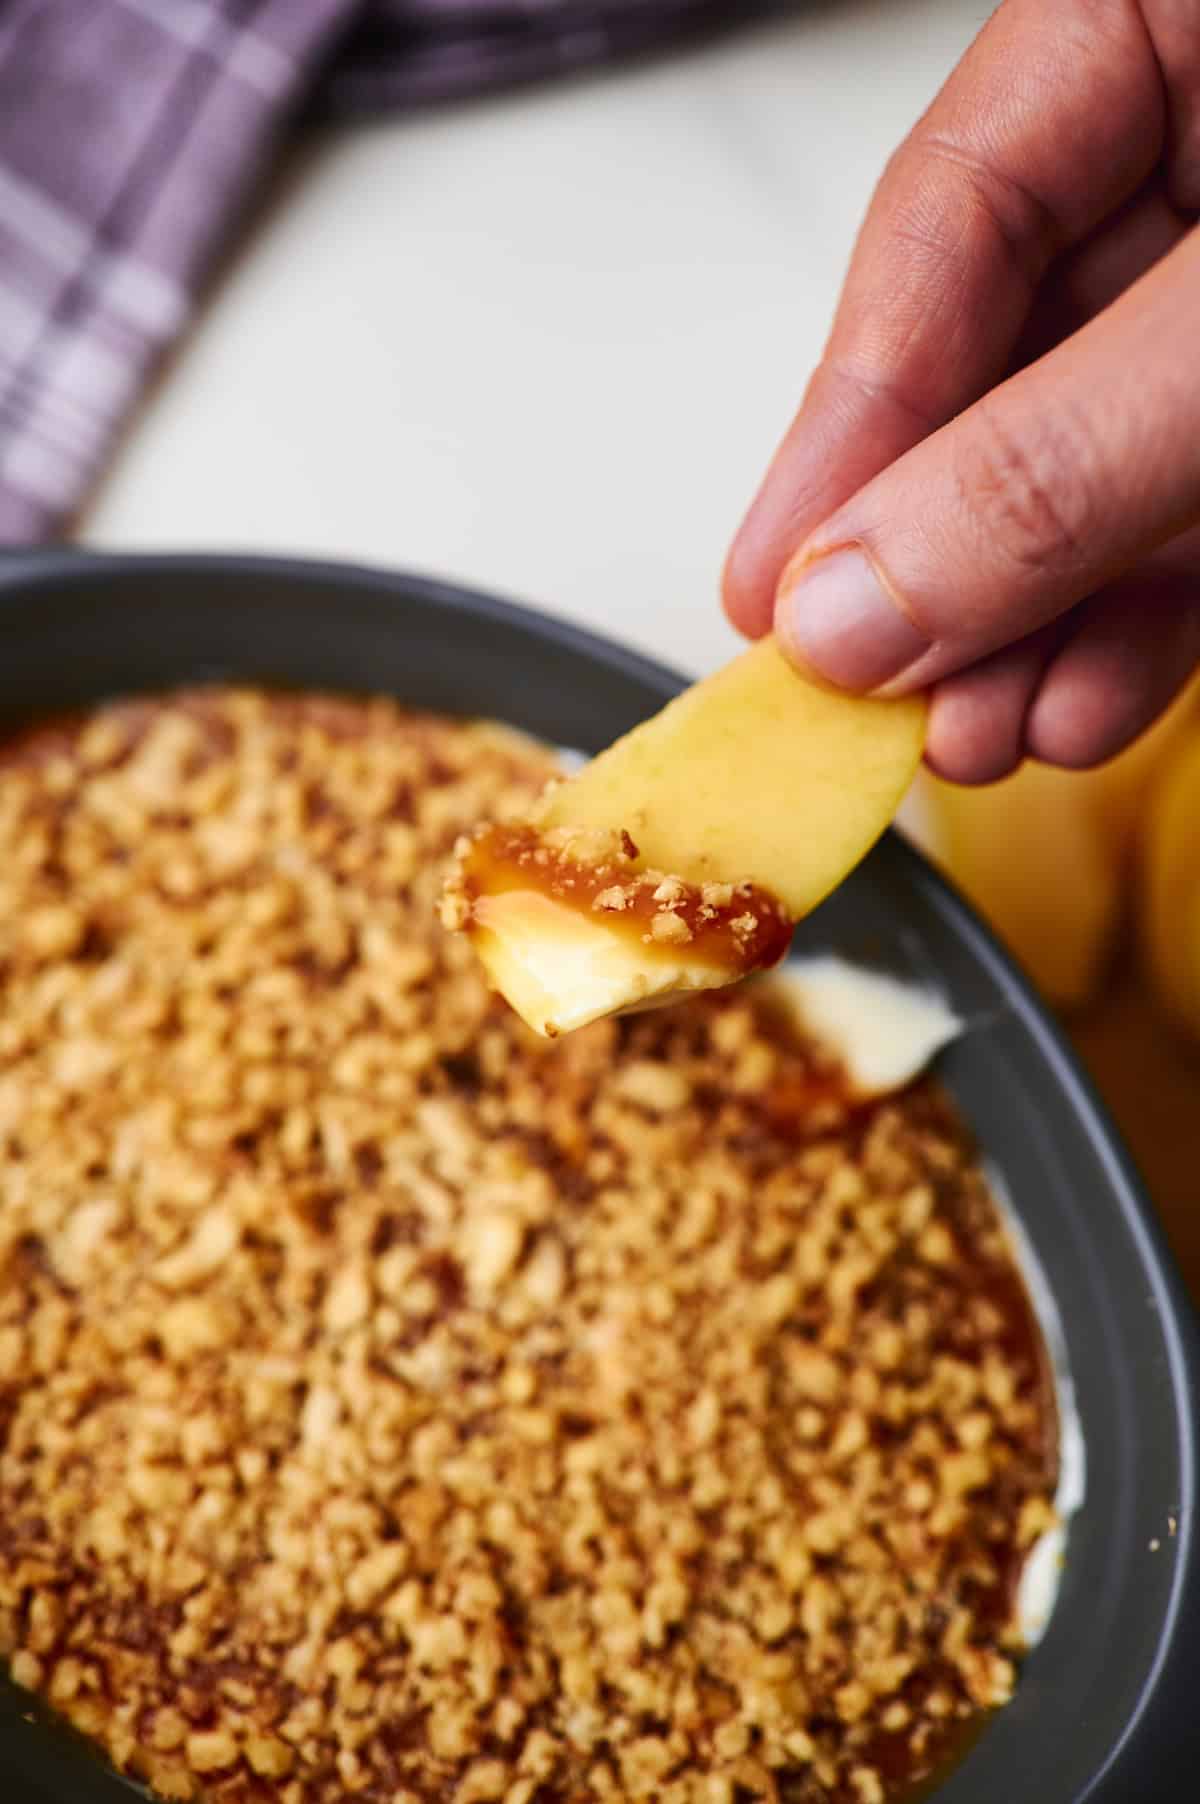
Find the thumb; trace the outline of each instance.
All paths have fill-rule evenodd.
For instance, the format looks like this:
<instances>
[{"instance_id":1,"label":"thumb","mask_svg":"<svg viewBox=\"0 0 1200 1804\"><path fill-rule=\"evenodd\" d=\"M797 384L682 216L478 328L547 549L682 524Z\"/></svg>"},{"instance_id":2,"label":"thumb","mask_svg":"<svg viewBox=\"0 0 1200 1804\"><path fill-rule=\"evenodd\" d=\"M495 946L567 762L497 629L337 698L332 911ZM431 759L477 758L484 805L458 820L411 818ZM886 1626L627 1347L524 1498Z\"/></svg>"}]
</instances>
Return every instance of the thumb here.
<instances>
[{"instance_id":1,"label":"thumb","mask_svg":"<svg viewBox=\"0 0 1200 1804\"><path fill-rule=\"evenodd\" d=\"M1194 355L1195 320L1200 314L1200 232L1195 231L1114 305L1042 360L1006 382L890 466L834 513L792 558L777 586L774 626L785 653L831 682L850 689L898 692L926 685L1036 631L1190 525L1200 522L1200 362Z\"/></svg>"}]
</instances>

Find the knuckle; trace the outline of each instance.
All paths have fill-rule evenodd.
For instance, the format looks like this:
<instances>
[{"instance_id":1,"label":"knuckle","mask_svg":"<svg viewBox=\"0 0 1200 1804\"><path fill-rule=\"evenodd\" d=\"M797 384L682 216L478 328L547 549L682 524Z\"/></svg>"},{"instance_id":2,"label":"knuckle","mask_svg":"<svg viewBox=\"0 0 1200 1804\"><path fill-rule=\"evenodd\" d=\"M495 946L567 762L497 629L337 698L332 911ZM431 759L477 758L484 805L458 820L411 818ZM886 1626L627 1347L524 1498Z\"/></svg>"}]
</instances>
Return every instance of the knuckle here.
<instances>
[{"instance_id":1,"label":"knuckle","mask_svg":"<svg viewBox=\"0 0 1200 1804\"><path fill-rule=\"evenodd\" d=\"M1005 408L986 399L973 410L970 429L963 432L958 451L956 479L962 509L974 527L981 551L994 558L998 553L1021 571L1063 576L1087 565L1089 548L1098 531L1100 503L1096 461L1088 430L1076 416L1059 407L1028 413L1018 426Z\"/></svg>"},{"instance_id":2,"label":"knuckle","mask_svg":"<svg viewBox=\"0 0 1200 1804\"><path fill-rule=\"evenodd\" d=\"M904 187L911 198L911 227L942 242L993 244L1005 264L1032 288L1063 243L1064 227L1047 200L995 155L985 155L948 133L927 129L911 137L904 153Z\"/></svg>"},{"instance_id":3,"label":"knuckle","mask_svg":"<svg viewBox=\"0 0 1200 1804\"><path fill-rule=\"evenodd\" d=\"M877 356L873 357L857 348L830 355L823 363L821 373L826 390L832 389L851 398L851 414L865 406L873 409L886 408L900 423L918 437L925 437L939 422L925 395L914 385L903 381L892 360Z\"/></svg>"},{"instance_id":4,"label":"knuckle","mask_svg":"<svg viewBox=\"0 0 1200 1804\"><path fill-rule=\"evenodd\" d=\"M1112 706L1109 695L1097 696L1089 689L1076 684L1049 683L1033 704L1026 727L1025 748L1029 756L1042 763L1069 770L1084 770L1104 762L1121 751L1147 722L1137 708L1138 696L1132 707Z\"/></svg>"}]
</instances>

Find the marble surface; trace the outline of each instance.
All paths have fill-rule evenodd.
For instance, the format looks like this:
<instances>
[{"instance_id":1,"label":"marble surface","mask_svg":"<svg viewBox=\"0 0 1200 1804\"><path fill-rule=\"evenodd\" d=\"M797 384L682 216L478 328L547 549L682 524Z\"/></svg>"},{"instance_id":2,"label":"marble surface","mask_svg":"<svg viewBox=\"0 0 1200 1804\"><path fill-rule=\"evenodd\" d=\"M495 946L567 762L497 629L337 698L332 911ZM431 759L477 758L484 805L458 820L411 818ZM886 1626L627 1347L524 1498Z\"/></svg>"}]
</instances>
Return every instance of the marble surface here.
<instances>
[{"instance_id":1,"label":"marble surface","mask_svg":"<svg viewBox=\"0 0 1200 1804\"><path fill-rule=\"evenodd\" d=\"M414 118L322 133L293 149L217 282L196 325L132 428L83 526L83 539L102 546L284 550L411 567L485 586L606 629L686 669L707 669L735 646L715 600L727 540L819 352L857 223L881 166L991 9L983 0L802 0L786 18L651 65Z\"/></svg>"}]
</instances>

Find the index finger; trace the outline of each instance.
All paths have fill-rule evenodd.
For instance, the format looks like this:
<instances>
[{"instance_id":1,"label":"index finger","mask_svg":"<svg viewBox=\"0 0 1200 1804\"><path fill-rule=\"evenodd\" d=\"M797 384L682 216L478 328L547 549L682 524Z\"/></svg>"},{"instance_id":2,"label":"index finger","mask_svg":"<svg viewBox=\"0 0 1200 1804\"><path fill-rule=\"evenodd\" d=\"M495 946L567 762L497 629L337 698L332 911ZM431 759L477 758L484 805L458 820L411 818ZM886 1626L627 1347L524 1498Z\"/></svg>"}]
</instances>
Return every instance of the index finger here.
<instances>
[{"instance_id":1,"label":"index finger","mask_svg":"<svg viewBox=\"0 0 1200 1804\"><path fill-rule=\"evenodd\" d=\"M827 347L803 402L734 543L724 574L725 605L734 624L754 637L770 629L776 583L793 551L835 508L928 433L947 422L1001 378L1051 259L1083 238L1141 185L1161 155L1165 123L1162 81L1151 41L1134 8L1120 0L1006 0L887 167L861 230Z\"/></svg>"}]
</instances>

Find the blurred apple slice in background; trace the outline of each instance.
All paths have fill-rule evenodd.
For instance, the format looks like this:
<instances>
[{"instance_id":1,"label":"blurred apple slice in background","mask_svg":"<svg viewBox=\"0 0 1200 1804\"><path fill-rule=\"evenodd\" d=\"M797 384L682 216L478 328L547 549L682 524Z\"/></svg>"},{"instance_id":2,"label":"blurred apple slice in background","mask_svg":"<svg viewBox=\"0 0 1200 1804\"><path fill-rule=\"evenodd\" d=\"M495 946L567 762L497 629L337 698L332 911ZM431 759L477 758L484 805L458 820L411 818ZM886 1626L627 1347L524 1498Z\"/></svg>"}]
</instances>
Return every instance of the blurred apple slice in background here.
<instances>
[{"instance_id":1,"label":"blurred apple slice in background","mask_svg":"<svg viewBox=\"0 0 1200 1804\"><path fill-rule=\"evenodd\" d=\"M1200 699L1200 681L1197 677L1153 727L1116 758L1090 771L1074 772L1029 762L999 783L970 789L951 785L922 770L901 811L898 824L943 869L988 920L1051 1002L1065 1010L1077 1010L1093 1000L1103 987L1126 914L1132 872L1142 853L1146 824L1157 789L1195 737Z\"/></svg>"},{"instance_id":2,"label":"blurred apple slice in background","mask_svg":"<svg viewBox=\"0 0 1200 1804\"><path fill-rule=\"evenodd\" d=\"M1082 775L1029 762L1008 778L982 788L961 788L922 771L899 817L902 828L938 864L986 919L1046 996L1060 1008L1078 1008L1091 999L1103 981L1122 916L1122 885L1119 865Z\"/></svg>"},{"instance_id":3,"label":"blurred apple slice in background","mask_svg":"<svg viewBox=\"0 0 1200 1804\"><path fill-rule=\"evenodd\" d=\"M1153 788L1145 827L1139 901L1139 937L1146 966L1163 1012L1176 1026L1200 1039L1200 740L1195 740L1176 754Z\"/></svg>"}]
</instances>

